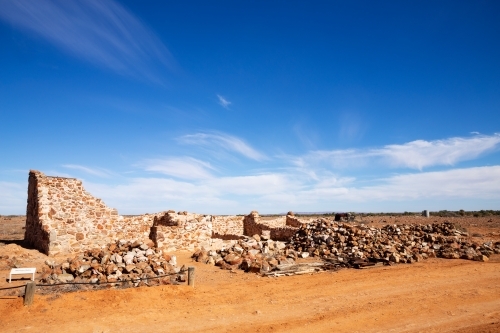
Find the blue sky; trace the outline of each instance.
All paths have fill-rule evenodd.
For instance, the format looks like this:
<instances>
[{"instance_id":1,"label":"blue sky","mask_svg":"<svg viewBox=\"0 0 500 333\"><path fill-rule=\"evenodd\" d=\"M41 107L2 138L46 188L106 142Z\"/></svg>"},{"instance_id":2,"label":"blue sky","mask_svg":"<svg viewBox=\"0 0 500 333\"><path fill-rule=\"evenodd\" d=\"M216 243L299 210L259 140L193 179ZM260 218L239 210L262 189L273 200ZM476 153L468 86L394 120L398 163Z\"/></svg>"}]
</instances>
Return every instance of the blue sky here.
<instances>
[{"instance_id":1,"label":"blue sky","mask_svg":"<svg viewBox=\"0 0 500 333\"><path fill-rule=\"evenodd\" d=\"M57 1L1 0L0 13L0 214L25 214L28 169L35 169L53 175L81 178L87 190L124 214L136 214L171 209L214 214L259 213L276 213L288 211L395 211L500 209L500 3L496 1L250 1Z\"/></svg>"}]
</instances>

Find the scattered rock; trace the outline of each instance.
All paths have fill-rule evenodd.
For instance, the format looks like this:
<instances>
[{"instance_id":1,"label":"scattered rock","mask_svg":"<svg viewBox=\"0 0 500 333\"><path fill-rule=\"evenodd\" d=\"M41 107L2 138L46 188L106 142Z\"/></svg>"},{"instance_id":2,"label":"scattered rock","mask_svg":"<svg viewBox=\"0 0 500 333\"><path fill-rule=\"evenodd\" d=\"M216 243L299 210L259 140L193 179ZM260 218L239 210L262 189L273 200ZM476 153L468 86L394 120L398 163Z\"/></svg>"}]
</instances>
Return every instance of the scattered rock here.
<instances>
[{"instance_id":1,"label":"scattered rock","mask_svg":"<svg viewBox=\"0 0 500 333\"><path fill-rule=\"evenodd\" d=\"M51 259L47 259L45 262L45 264L51 268L54 268L55 264L56 265L55 261Z\"/></svg>"},{"instance_id":2,"label":"scattered rock","mask_svg":"<svg viewBox=\"0 0 500 333\"><path fill-rule=\"evenodd\" d=\"M157 276L171 275L176 282L185 282L184 271L175 267L177 263L176 257L163 253L155 248L137 241L131 242L120 240L115 243L110 244L103 249L94 249L88 250L58 265L54 260L50 259L45 262L47 266L42 269L42 276L40 282L50 284L75 281L96 284L109 282L134 281L130 286L146 285L145 283L139 283L139 279L147 279L147 285L160 284L171 284L170 276L166 277L169 282L165 282L165 277L161 283Z\"/></svg>"},{"instance_id":3,"label":"scattered rock","mask_svg":"<svg viewBox=\"0 0 500 333\"><path fill-rule=\"evenodd\" d=\"M421 225L388 225L378 228L333 221L322 218L302 225L288 242L275 241L256 235L239 240L227 248L215 251L197 250L192 257L197 261L215 265L228 270L238 269L270 276L275 276L313 272L319 269L336 269L344 267L366 268L384 264L388 265L405 263L409 264L429 258L465 259L486 262L491 254L500 252L500 242L479 244L471 242L467 233L456 228L450 222ZM313 267L300 267L294 262L299 258L303 258L316 257L323 260L323 264L314 263Z\"/></svg>"},{"instance_id":4,"label":"scattered rock","mask_svg":"<svg viewBox=\"0 0 500 333\"><path fill-rule=\"evenodd\" d=\"M198 262L210 264L214 263L222 269L230 270L241 269L248 272L259 273L265 273L271 271L280 262L284 261L288 263L293 262L298 256L296 251L286 249L285 243L281 242L276 242L272 240L266 240L255 234L252 238L248 237L239 240L229 247L215 251L208 251L204 249L200 249L196 250L192 257Z\"/></svg>"},{"instance_id":5,"label":"scattered rock","mask_svg":"<svg viewBox=\"0 0 500 333\"><path fill-rule=\"evenodd\" d=\"M349 267L366 265L370 262L401 263L411 263L431 257L438 257L452 259L470 259L482 261L488 260L489 255L500 249L500 243L479 245L469 241L467 233L459 230L452 224L448 222L440 224L416 225L387 225L381 228L361 226L356 226L346 223L331 222L323 218L301 226L297 232L291 239L288 245L301 253L307 252L313 257L318 257L341 266Z\"/></svg>"},{"instance_id":6,"label":"scattered rock","mask_svg":"<svg viewBox=\"0 0 500 333\"><path fill-rule=\"evenodd\" d=\"M473 259L473 260L478 261L485 262L489 260L489 258L485 255L477 255L479 256L475 256Z\"/></svg>"},{"instance_id":7,"label":"scattered rock","mask_svg":"<svg viewBox=\"0 0 500 333\"><path fill-rule=\"evenodd\" d=\"M61 274L57 275L57 280L60 282L70 282L74 280L74 278L72 274L62 273L64 274Z\"/></svg>"}]
</instances>

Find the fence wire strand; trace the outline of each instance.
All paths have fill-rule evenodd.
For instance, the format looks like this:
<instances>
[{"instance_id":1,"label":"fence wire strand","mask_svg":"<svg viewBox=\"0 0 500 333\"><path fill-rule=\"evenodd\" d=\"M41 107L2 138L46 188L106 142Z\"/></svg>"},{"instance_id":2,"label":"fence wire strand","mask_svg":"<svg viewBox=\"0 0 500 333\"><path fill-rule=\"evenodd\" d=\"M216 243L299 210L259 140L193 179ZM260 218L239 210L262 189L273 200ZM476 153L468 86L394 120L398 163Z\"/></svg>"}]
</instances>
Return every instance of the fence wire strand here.
<instances>
[{"instance_id":1,"label":"fence wire strand","mask_svg":"<svg viewBox=\"0 0 500 333\"><path fill-rule=\"evenodd\" d=\"M151 277L147 277L130 279L126 280L118 280L114 282L99 282L99 281L94 283L92 282L67 282L51 284L36 284L36 287L46 287L66 285L98 285L113 284L129 282L136 282L145 280L161 278L180 274L184 274L182 273L171 273L169 274L162 275ZM14 286L10 287L6 287L0 288L0 290L5 290L18 288L27 286L24 284L22 285Z\"/></svg>"}]
</instances>

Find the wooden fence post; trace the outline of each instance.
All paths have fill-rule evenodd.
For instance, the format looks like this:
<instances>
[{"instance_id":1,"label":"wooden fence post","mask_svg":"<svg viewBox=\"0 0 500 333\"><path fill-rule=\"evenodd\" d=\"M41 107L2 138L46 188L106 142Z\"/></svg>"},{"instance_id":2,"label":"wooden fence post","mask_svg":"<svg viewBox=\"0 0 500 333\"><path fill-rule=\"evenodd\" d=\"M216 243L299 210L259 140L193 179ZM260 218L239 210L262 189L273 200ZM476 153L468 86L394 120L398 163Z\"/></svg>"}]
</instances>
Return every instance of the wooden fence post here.
<instances>
[{"instance_id":1,"label":"wooden fence post","mask_svg":"<svg viewBox=\"0 0 500 333\"><path fill-rule=\"evenodd\" d=\"M34 298L36 283L32 281L31 281L26 284L24 299L24 305L26 306L32 305Z\"/></svg>"},{"instance_id":2,"label":"wooden fence post","mask_svg":"<svg viewBox=\"0 0 500 333\"><path fill-rule=\"evenodd\" d=\"M195 267L191 266L189 266L188 269L188 285L194 287L195 269Z\"/></svg>"}]
</instances>

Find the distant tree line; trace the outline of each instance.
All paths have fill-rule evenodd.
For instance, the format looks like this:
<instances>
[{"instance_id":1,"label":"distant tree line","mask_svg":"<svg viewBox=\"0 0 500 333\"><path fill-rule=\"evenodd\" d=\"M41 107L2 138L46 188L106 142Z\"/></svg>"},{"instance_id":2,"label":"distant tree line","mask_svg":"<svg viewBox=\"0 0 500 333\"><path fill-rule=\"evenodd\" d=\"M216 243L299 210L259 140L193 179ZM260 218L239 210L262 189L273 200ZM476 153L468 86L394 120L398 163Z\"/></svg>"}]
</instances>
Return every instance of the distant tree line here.
<instances>
[{"instance_id":1,"label":"distant tree line","mask_svg":"<svg viewBox=\"0 0 500 333\"><path fill-rule=\"evenodd\" d=\"M458 211L439 210L441 211L431 211L430 214L432 216L447 217L455 217L468 216L479 217L496 216L500 216L500 210L490 210L470 211L466 211L462 209ZM423 212L408 212L406 211L402 213L386 212L380 212L376 213L368 212L361 213L353 212L347 212L354 216L364 217L367 216L421 216ZM307 214L295 213L294 215L298 217L319 216L335 216L336 212L332 212L330 213L305 213ZM260 216L267 217L280 217L286 214L263 214ZM25 216L23 215L4 215L0 214L0 217L6 217L11 218ZM244 216L247 214L239 214L236 216ZM124 215L127 216L137 216L135 215Z\"/></svg>"},{"instance_id":2,"label":"distant tree line","mask_svg":"<svg viewBox=\"0 0 500 333\"><path fill-rule=\"evenodd\" d=\"M430 216L449 217L463 217L467 216L472 217L479 217L496 216L494 215L500 216L500 210L490 210L470 211L466 211L462 209L458 211L439 210L441 211L430 211ZM357 216L413 216L417 215L421 216L422 212L406 212L401 213L383 213L385 212L377 213L358 213Z\"/></svg>"},{"instance_id":3,"label":"distant tree line","mask_svg":"<svg viewBox=\"0 0 500 333\"><path fill-rule=\"evenodd\" d=\"M431 211L429 216L450 217L466 217L464 216L475 217L500 216L500 210L489 210L471 211L467 211L463 210L455 211L442 210L440 211ZM379 212L375 213L371 212L365 212L361 213L357 212L348 212L353 216L363 217L370 216L395 216L393 217L402 216L421 216L423 212L408 212L406 211L401 213L399 212ZM316 216L335 216L336 212L329 213L309 213L303 214L299 213L295 213L295 216L299 217ZM283 215L281 214L264 214L261 216L274 217L278 217Z\"/></svg>"},{"instance_id":4,"label":"distant tree line","mask_svg":"<svg viewBox=\"0 0 500 333\"><path fill-rule=\"evenodd\" d=\"M431 212L429 213L433 216L450 217L457 216L455 217L464 216L485 217L489 216L500 215L500 210L490 210L470 211L466 211L462 210L456 211L451 211L443 210L441 211L435 212Z\"/></svg>"}]
</instances>

